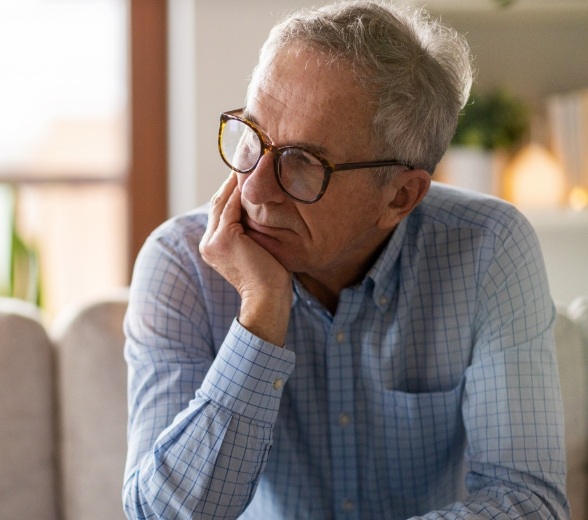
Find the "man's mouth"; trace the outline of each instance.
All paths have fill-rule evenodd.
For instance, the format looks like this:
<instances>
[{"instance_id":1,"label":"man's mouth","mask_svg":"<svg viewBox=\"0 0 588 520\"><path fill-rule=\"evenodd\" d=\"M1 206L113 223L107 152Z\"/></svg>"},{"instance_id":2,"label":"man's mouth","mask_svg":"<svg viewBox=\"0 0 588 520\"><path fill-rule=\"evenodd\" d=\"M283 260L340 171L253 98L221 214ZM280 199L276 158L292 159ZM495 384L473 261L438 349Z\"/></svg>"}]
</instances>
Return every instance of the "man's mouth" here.
<instances>
[{"instance_id":1,"label":"man's mouth","mask_svg":"<svg viewBox=\"0 0 588 520\"><path fill-rule=\"evenodd\" d=\"M243 213L242 222L243 226L246 231L250 230L255 232L270 236L274 235L279 232L287 229L282 227L277 226L269 225L259 223L250 218L247 214Z\"/></svg>"}]
</instances>

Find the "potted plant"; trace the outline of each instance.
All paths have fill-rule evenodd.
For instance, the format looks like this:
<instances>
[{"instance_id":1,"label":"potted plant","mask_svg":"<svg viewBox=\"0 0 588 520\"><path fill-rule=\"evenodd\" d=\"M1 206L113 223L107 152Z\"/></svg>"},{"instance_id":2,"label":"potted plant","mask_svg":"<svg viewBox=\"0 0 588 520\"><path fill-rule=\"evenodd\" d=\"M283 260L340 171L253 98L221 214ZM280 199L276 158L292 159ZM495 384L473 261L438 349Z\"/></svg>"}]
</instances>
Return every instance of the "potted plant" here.
<instances>
[{"instance_id":1,"label":"potted plant","mask_svg":"<svg viewBox=\"0 0 588 520\"><path fill-rule=\"evenodd\" d=\"M40 272L38 254L35 248L27 244L18 232L16 224L16 192L12 186L0 184L0 297L18 298L29 301L37 305L41 304L40 277Z\"/></svg>"},{"instance_id":2,"label":"potted plant","mask_svg":"<svg viewBox=\"0 0 588 520\"><path fill-rule=\"evenodd\" d=\"M510 155L523 144L528 137L530 126L530 112L526 104L519 98L502 89L496 89L485 93L473 92L459 117L457 129L445 158L443 168L445 180L463 187L497 195L500 191L500 171Z\"/></svg>"}]
</instances>

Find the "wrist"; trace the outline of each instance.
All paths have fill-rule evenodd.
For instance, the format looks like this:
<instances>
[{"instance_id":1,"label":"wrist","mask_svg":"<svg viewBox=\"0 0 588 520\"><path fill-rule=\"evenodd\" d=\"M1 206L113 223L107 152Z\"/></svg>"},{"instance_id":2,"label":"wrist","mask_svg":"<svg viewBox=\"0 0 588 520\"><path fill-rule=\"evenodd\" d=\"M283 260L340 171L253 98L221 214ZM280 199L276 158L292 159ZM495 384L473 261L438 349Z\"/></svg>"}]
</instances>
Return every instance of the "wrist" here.
<instances>
[{"instance_id":1,"label":"wrist","mask_svg":"<svg viewBox=\"0 0 588 520\"><path fill-rule=\"evenodd\" d=\"M268 296L260 294L242 299L240 312L238 317L239 323L251 333L268 342L280 347L284 347L290 315L292 300L292 291L278 298L275 294Z\"/></svg>"}]
</instances>

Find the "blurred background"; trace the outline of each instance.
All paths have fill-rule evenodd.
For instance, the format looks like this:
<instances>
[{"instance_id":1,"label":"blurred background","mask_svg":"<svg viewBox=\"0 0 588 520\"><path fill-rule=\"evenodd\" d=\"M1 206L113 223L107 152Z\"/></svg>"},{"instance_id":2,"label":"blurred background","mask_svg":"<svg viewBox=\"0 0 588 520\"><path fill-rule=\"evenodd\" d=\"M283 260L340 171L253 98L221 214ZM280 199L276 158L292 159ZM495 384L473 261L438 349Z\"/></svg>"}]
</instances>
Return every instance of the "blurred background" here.
<instances>
[{"instance_id":1,"label":"blurred background","mask_svg":"<svg viewBox=\"0 0 588 520\"><path fill-rule=\"evenodd\" d=\"M68 303L128 285L137 252L150 231L166 219L207 202L227 173L216 146L219 112L243 106L245 90L260 47L272 25L293 8L327 3L309 0L83 0L0 0L0 287L0 295L15 295L40 303L49 322ZM505 198L520 207L535 226L542 243L554 299L565 303L588 291L588 58L588 0L435 0L414 2L466 35L475 55L478 72L473 97L462 115L463 124L451 148L435 174L436 179Z\"/></svg>"}]
</instances>

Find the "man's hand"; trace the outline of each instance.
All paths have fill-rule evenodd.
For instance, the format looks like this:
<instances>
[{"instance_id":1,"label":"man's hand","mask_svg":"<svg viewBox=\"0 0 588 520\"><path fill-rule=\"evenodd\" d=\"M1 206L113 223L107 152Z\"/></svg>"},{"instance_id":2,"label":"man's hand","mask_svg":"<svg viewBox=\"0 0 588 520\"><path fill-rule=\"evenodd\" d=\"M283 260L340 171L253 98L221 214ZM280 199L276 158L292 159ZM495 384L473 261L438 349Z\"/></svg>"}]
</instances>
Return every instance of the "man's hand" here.
<instances>
[{"instance_id":1,"label":"man's hand","mask_svg":"<svg viewBox=\"0 0 588 520\"><path fill-rule=\"evenodd\" d=\"M207 229L200 244L200 252L204 260L236 288L242 300L239 322L252 333L265 340L279 346L284 345L289 318L292 298L291 274L268 252L247 236L241 222L241 210L240 193L237 183L236 175L233 171L212 199Z\"/></svg>"}]
</instances>

